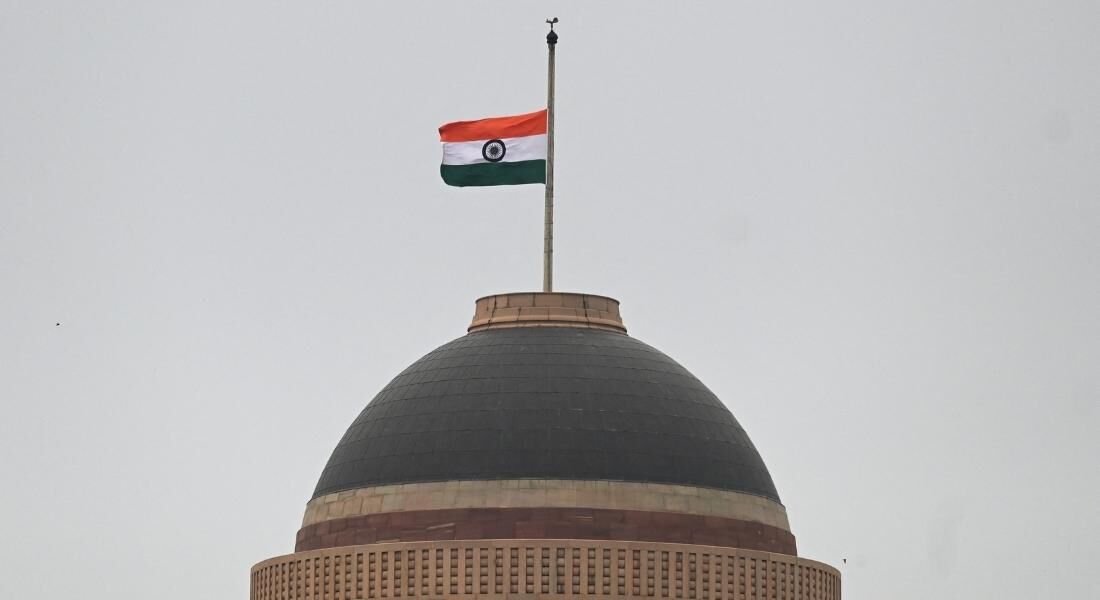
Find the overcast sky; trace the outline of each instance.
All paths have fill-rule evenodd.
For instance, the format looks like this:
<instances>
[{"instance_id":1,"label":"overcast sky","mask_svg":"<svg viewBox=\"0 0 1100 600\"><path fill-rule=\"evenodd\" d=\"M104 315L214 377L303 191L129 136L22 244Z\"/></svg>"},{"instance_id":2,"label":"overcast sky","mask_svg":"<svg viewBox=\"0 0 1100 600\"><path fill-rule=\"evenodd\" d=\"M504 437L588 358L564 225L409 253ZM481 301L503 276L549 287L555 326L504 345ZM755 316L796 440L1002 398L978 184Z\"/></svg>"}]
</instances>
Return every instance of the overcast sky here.
<instances>
[{"instance_id":1,"label":"overcast sky","mask_svg":"<svg viewBox=\"0 0 1100 600\"><path fill-rule=\"evenodd\" d=\"M531 111L545 104L545 17L559 15L556 282L560 289L619 297L630 333L675 357L722 398L749 432L773 474L804 556L839 567L847 599L1100 597L1100 308L1100 5L1093 1L1021 2L588 3L124 2L0 0L0 533L0 595L15 598L246 598L251 564L291 551L305 504L335 443L368 400L407 364L465 331L478 295L537 289L541 283L542 187L448 189L439 179L439 123Z\"/></svg>"}]
</instances>

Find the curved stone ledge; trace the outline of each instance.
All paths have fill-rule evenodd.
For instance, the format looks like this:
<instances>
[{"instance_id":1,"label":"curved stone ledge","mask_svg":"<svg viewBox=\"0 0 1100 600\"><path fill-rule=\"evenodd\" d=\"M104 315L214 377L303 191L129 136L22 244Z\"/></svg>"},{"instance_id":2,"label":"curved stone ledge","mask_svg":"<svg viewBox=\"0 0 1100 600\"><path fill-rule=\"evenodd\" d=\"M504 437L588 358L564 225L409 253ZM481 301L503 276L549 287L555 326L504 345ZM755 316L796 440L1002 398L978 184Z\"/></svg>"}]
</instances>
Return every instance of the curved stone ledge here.
<instances>
[{"instance_id":1,"label":"curved stone ledge","mask_svg":"<svg viewBox=\"0 0 1100 600\"><path fill-rule=\"evenodd\" d=\"M296 553L263 561L252 568L250 599L255 600L411 598L502 600L521 595L526 598L642 598L702 600L737 600L759 598L790 600L841 600L840 572L827 564L783 554L697 545L636 542L599 542L527 539L397 543L349 546Z\"/></svg>"},{"instance_id":2,"label":"curved stone ledge","mask_svg":"<svg viewBox=\"0 0 1100 600\"><path fill-rule=\"evenodd\" d=\"M535 479L509 480L477 480L399 484L367 487L328 494L311 500L307 505L302 524L303 528L328 520L391 512L460 509L505 508L579 508L682 513L756 522L790 532L786 509L780 504L765 497L733 491L672 484L610 481Z\"/></svg>"}]
</instances>

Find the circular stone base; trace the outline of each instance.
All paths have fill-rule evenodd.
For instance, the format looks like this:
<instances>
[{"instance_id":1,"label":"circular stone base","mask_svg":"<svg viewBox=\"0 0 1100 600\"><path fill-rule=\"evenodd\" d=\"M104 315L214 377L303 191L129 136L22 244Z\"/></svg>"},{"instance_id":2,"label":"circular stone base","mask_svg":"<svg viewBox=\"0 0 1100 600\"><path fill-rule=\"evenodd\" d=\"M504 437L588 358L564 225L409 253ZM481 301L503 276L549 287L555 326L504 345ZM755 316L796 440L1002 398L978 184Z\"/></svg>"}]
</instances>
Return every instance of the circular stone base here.
<instances>
[{"instance_id":1,"label":"circular stone base","mask_svg":"<svg viewBox=\"0 0 1100 600\"><path fill-rule=\"evenodd\" d=\"M440 542L384 543L307 551L270 559L253 566L251 577L251 600L282 600L288 598L342 599L361 598L505 599L510 597L539 598L653 598L715 600L751 598L780 598L788 600L840 600L840 572L823 563L783 554L708 546L663 543L533 539L529 540L463 540Z\"/></svg>"}]
</instances>

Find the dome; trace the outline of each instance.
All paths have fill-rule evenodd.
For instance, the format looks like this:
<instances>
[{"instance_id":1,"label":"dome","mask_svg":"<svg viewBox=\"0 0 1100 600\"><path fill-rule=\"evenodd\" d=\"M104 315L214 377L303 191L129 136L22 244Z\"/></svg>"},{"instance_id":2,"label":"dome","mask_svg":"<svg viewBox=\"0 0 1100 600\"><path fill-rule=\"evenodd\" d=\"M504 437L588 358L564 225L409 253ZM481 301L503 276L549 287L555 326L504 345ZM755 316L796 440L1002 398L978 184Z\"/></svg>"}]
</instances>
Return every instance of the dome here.
<instances>
[{"instance_id":1,"label":"dome","mask_svg":"<svg viewBox=\"0 0 1100 600\"><path fill-rule=\"evenodd\" d=\"M541 479L598 480L685 485L741 492L780 502L777 491L762 458L737 420L715 395L686 369L658 350L626 334L617 319L617 304L609 320L587 312L569 326L518 326L522 317L508 318L499 307L480 322L477 314L471 332L434 350L400 373L365 407L336 446L316 486L314 497L370 486L439 481Z\"/></svg>"},{"instance_id":2,"label":"dome","mask_svg":"<svg viewBox=\"0 0 1100 600\"><path fill-rule=\"evenodd\" d=\"M436 587L418 589L424 595L489 594L489 590L534 593L535 553L542 556L544 586L551 586L545 571L555 554L560 568L572 559L575 585L583 560L591 573L600 554L606 569L614 552L624 569L628 553L639 576L671 568L665 556L683 556L683 573L696 573L695 558L720 557L726 567L741 559L782 560L785 568L812 564L797 558L797 543L769 472L745 431L723 403L682 365L625 332L616 299L586 294L547 292L494 295L479 299L467 334L435 349L401 372L366 405L335 447L307 506L295 538L295 554L257 567L265 577L302 555L316 567L322 555L364 576L355 586L395 596L401 573L410 573L401 587L411 596L411 581L435 578ZM474 577L473 564L486 568L497 561L492 587L487 570Z\"/></svg>"}]
</instances>

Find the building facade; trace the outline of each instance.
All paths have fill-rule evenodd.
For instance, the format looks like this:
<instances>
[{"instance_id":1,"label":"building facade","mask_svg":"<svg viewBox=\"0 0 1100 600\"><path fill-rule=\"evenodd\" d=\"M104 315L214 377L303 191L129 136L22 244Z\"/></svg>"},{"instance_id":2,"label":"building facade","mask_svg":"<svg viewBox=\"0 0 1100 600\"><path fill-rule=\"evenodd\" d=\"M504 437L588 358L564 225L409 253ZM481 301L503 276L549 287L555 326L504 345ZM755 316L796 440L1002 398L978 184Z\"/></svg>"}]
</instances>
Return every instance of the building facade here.
<instances>
[{"instance_id":1,"label":"building facade","mask_svg":"<svg viewBox=\"0 0 1100 600\"><path fill-rule=\"evenodd\" d=\"M617 300L595 295L560 293L500 294L479 299L467 334L429 353L399 374L364 408L335 448L307 505L293 553L261 562L251 569L251 599L554 598L574 597L730 600L738 599L832 600L841 598L839 572L828 565L799 557L785 509L760 455L734 416L702 383L668 356L626 334Z\"/></svg>"}]
</instances>

